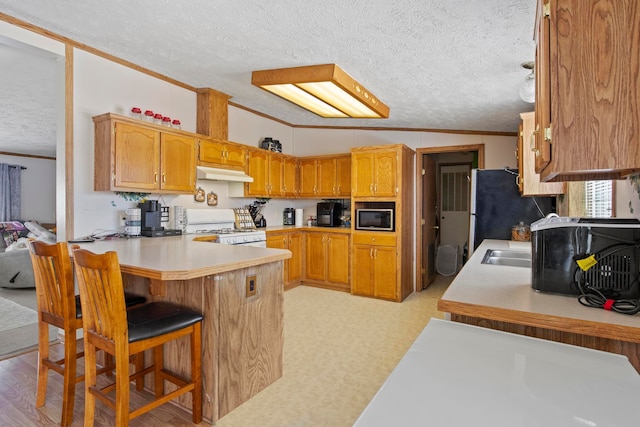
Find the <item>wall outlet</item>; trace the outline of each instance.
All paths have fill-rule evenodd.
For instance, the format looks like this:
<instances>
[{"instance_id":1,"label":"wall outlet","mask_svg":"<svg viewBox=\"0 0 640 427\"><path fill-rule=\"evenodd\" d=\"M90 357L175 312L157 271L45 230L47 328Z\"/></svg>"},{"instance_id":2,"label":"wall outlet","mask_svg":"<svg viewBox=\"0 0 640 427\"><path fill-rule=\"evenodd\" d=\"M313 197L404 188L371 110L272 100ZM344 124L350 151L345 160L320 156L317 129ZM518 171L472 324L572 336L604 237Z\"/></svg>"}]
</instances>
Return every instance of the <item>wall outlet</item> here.
<instances>
[{"instance_id":1,"label":"wall outlet","mask_svg":"<svg viewBox=\"0 0 640 427\"><path fill-rule=\"evenodd\" d=\"M246 297L248 297L252 296L256 294L257 286L257 279L256 275L250 275L246 277Z\"/></svg>"}]
</instances>

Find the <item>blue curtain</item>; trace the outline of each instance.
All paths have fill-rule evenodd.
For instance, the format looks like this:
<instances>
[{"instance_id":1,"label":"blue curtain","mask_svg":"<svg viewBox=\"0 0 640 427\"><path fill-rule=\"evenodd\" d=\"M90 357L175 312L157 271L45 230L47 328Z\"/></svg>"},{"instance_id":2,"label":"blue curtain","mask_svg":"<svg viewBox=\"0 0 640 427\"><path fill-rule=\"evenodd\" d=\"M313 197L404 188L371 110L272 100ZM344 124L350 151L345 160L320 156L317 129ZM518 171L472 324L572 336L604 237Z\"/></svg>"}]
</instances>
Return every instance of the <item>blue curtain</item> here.
<instances>
[{"instance_id":1,"label":"blue curtain","mask_svg":"<svg viewBox=\"0 0 640 427\"><path fill-rule=\"evenodd\" d=\"M15 220L21 220L21 171L22 167L18 165L11 165L4 163L0 163L0 222Z\"/></svg>"}]
</instances>

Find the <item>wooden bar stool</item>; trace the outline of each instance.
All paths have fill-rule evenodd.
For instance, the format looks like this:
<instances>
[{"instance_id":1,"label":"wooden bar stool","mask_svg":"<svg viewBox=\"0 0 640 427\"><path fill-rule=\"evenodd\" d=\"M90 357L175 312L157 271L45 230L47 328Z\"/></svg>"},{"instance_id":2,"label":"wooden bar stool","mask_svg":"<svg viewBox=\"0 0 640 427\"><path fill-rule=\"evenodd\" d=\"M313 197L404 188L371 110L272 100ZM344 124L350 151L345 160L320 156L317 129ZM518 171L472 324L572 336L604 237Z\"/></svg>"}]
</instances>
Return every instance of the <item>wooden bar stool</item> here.
<instances>
[{"instance_id":1,"label":"wooden bar stool","mask_svg":"<svg viewBox=\"0 0 640 427\"><path fill-rule=\"evenodd\" d=\"M130 420L183 394L191 392L193 421L197 425L202 419L201 331L202 315L172 303L152 302L126 311L124 302L122 278L117 253L111 251L104 254L97 254L81 249L75 249L73 255L83 308L84 306L83 321L85 340L85 427L92 427L94 422L96 398L115 410L115 426L127 426ZM190 336L191 379L187 380L178 377L163 367L163 344L185 336ZM155 377L155 399L139 408L130 410L130 381L153 372ZM115 382L99 389L96 380L96 352L99 348L115 357ZM127 360L131 354L141 353L148 349L153 349L153 365L129 375ZM164 394L164 380L177 386L176 390ZM115 389L115 398L111 394Z\"/></svg>"},{"instance_id":2,"label":"wooden bar stool","mask_svg":"<svg viewBox=\"0 0 640 427\"><path fill-rule=\"evenodd\" d=\"M74 295L73 267L70 260L67 242L49 244L38 241L29 241L29 247L34 273L37 299L39 338L38 372L37 381L36 408L45 404L49 369L63 376L62 412L61 423L63 427L71 424L73 418L75 385L84 380L84 375L76 375L77 358L84 357L84 352L78 350L76 331L82 329L82 314L79 295ZM49 324L62 329L64 336L64 357L59 360L50 360L49 349ZM145 298L137 295L126 295L127 306L137 305L147 302ZM109 371L114 368L107 366L99 370L100 373ZM144 358L140 357L137 363L141 366Z\"/></svg>"}]
</instances>

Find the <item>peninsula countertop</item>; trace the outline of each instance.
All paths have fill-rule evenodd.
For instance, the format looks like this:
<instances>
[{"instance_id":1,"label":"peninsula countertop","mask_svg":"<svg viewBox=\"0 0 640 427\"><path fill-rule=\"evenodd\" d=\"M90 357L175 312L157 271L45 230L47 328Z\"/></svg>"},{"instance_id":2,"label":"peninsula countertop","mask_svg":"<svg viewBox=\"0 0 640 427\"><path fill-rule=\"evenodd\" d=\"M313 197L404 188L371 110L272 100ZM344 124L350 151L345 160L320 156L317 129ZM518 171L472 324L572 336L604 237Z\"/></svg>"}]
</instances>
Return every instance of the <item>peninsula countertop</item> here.
<instances>
[{"instance_id":1,"label":"peninsula countertop","mask_svg":"<svg viewBox=\"0 0 640 427\"><path fill-rule=\"evenodd\" d=\"M82 248L97 253L103 253L109 251L117 252L122 272L157 280L186 280L287 259L291 257L291 252L287 250L255 247L242 245L229 245L203 241L194 241L195 235L191 234L178 236L156 237L152 238L146 237L124 239L104 240L78 244Z\"/></svg>"},{"instance_id":2,"label":"peninsula countertop","mask_svg":"<svg viewBox=\"0 0 640 427\"><path fill-rule=\"evenodd\" d=\"M480 264L487 249L503 249L528 250L521 247L510 248L509 241L497 240L485 240L476 250L444 294L438 304L438 310L450 313L555 330L630 342L640 343L640 314L627 315L601 309L585 307L579 303L576 296L559 295L537 292L531 288L531 268Z\"/></svg>"}]
</instances>

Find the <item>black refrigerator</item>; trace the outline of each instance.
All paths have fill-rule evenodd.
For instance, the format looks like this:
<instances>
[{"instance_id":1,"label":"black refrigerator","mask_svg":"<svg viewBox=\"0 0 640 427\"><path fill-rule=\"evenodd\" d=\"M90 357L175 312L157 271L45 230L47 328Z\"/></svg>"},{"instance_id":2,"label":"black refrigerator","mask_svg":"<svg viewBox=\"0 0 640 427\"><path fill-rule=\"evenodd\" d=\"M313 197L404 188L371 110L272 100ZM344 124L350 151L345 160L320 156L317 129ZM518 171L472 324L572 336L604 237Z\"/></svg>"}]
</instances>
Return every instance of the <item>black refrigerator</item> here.
<instances>
[{"instance_id":1,"label":"black refrigerator","mask_svg":"<svg viewBox=\"0 0 640 427\"><path fill-rule=\"evenodd\" d=\"M470 228L469 237L470 254L477 248L484 239L490 239L511 240L511 227L522 222L527 226L539 219L543 218L550 213L555 213L556 202L555 197L543 196L521 196L516 181L518 169L506 169L484 170L472 169L471 184Z\"/></svg>"}]
</instances>

